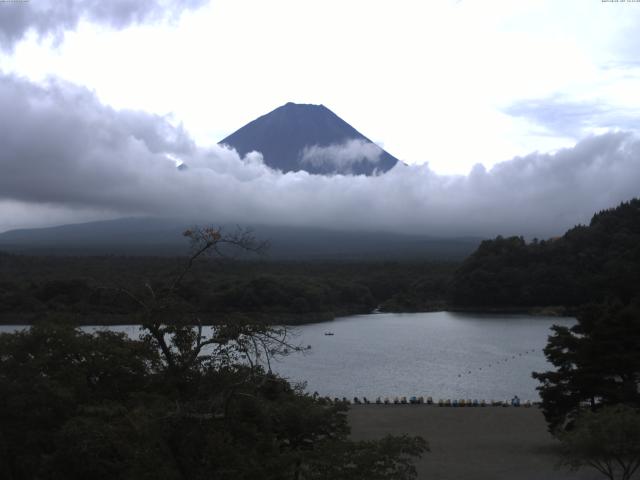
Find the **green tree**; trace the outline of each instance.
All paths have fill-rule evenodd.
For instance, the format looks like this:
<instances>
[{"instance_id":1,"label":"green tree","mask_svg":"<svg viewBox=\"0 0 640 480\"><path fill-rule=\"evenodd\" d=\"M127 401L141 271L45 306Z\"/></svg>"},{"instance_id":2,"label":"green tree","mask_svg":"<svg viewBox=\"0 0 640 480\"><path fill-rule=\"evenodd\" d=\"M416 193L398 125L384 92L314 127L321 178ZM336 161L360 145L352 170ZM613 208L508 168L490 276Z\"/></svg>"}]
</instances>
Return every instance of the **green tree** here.
<instances>
[{"instance_id":1,"label":"green tree","mask_svg":"<svg viewBox=\"0 0 640 480\"><path fill-rule=\"evenodd\" d=\"M595 409L603 405L626 404L640 406L640 301L636 301L625 305L618 302L585 308L578 317L578 323L571 328L555 326L544 351L547 358L556 369L552 371L532 373L541 383L538 389L542 398L543 411L551 431L566 429L584 408Z\"/></svg>"},{"instance_id":2,"label":"green tree","mask_svg":"<svg viewBox=\"0 0 640 480\"><path fill-rule=\"evenodd\" d=\"M84 409L93 405L111 405L126 408L137 394L154 388L155 379L151 373L159 363L158 353L143 342L128 339L124 335L111 332L100 332L94 335L83 333L67 323L35 325L28 331L0 335L0 463L9 471L1 478L16 479L38 478L61 446L58 436L67 423L81 415Z\"/></svg>"},{"instance_id":3,"label":"green tree","mask_svg":"<svg viewBox=\"0 0 640 480\"><path fill-rule=\"evenodd\" d=\"M574 469L586 466L594 468L611 480L629 480L640 466L640 411L636 408L620 405L602 408L596 412L584 411L576 421L574 428L559 435L562 445L562 462Z\"/></svg>"}]
</instances>

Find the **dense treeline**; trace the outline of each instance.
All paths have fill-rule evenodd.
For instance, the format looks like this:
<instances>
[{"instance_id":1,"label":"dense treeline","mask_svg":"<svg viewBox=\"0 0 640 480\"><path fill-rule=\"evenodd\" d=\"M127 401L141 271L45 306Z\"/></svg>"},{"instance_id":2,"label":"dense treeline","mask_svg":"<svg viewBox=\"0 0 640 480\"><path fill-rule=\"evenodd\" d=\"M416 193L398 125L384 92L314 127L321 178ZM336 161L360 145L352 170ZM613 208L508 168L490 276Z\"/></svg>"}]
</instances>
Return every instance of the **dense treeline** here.
<instances>
[{"instance_id":1,"label":"dense treeline","mask_svg":"<svg viewBox=\"0 0 640 480\"><path fill-rule=\"evenodd\" d=\"M332 318L337 315L372 312L375 308L388 311L410 311L431 310L442 306L446 297L448 283L457 264L444 262L326 263L313 262L223 261L203 259L197 263L181 285L181 295L188 308L209 320L237 314L287 323L294 323ZM0 254L0 321L7 323L31 322L46 315L63 314L80 322L109 323L129 322L129 315L137 310L137 305L119 291L123 288L135 290L145 289L142 279L150 285L162 284L183 266L185 258L121 257L40 257Z\"/></svg>"},{"instance_id":2,"label":"dense treeline","mask_svg":"<svg viewBox=\"0 0 640 480\"><path fill-rule=\"evenodd\" d=\"M527 243L522 237L498 238L482 242L478 249L465 261L455 274L451 287L451 298L454 305L482 307L523 307L559 305L573 307L613 297L627 303L634 295L640 282L640 200L634 199L611 209L595 214L588 226L577 226L558 238Z\"/></svg>"}]
</instances>

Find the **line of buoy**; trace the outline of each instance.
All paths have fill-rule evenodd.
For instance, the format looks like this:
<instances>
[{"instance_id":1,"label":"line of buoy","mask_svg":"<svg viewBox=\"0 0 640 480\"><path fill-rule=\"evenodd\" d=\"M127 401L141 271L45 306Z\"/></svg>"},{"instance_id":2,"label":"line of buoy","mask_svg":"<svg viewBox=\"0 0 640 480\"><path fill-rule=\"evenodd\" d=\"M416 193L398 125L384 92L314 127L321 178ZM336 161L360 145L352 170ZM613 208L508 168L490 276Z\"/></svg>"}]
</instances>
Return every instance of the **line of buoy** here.
<instances>
[{"instance_id":1,"label":"line of buoy","mask_svg":"<svg viewBox=\"0 0 640 480\"><path fill-rule=\"evenodd\" d=\"M485 366L488 369L494 366L498 366L499 364L506 363L512 360L516 359L516 357L520 357L536 352L536 349L527 349L526 351L511 355L511 357L507 357L493 362ZM474 370L468 369L458 374L457 377L460 378L466 375L471 375L474 371L478 371L478 372L483 370L483 366L472 369Z\"/></svg>"},{"instance_id":2,"label":"line of buoy","mask_svg":"<svg viewBox=\"0 0 640 480\"><path fill-rule=\"evenodd\" d=\"M517 396L510 400L490 400L490 401L474 399L439 399L435 402L431 396L425 398L422 396L418 397L414 396L408 397L404 396L398 397L378 397L373 401L365 397L353 397L353 399L333 397L316 397L322 400L332 404L365 405L369 404L388 405L417 405L421 404L442 407L486 407L490 406L509 407L523 407L527 408L539 405L539 402L533 402L529 400L522 402Z\"/></svg>"}]
</instances>

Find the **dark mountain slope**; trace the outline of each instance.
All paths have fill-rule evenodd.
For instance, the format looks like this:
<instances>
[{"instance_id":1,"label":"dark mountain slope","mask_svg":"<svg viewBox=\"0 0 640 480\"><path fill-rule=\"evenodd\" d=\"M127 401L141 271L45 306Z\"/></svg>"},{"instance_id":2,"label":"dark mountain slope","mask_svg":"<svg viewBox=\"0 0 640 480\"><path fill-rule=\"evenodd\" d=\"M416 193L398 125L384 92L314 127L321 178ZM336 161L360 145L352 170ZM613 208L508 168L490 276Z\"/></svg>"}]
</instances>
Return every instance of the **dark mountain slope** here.
<instances>
[{"instance_id":1,"label":"dark mountain slope","mask_svg":"<svg viewBox=\"0 0 640 480\"><path fill-rule=\"evenodd\" d=\"M92 255L116 254L133 255L181 255L187 252L188 244L182 234L185 229L195 224L206 224L195 220L145 218L126 218L120 219L46 228L15 230L0 234L0 251L35 254ZM315 260L333 259L340 260L402 259L420 258L450 260L459 260L470 254L481 240L477 238L439 238L416 235L406 235L391 233L351 232L312 228L254 225L253 230L256 238L271 242L267 257L276 259ZM226 226L226 231L232 231L236 226Z\"/></svg>"},{"instance_id":2,"label":"dark mountain slope","mask_svg":"<svg viewBox=\"0 0 640 480\"><path fill-rule=\"evenodd\" d=\"M351 158L346 162L338 160L332 161L303 162L303 153L306 148L315 146L324 147L335 145L342 145L351 140L361 141L365 145L372 144L371 141L323 105L317 105L288 103L249 123L224 139L219 143L234 147L242 157L252 151L262 152L266 165L285 172L303 170L317 174L330 174L334 173L371 175L374 171L385 172L394 166L399 161L381 148L378 161L371 161L364 158Z\"/></svg>"}]
</instances>

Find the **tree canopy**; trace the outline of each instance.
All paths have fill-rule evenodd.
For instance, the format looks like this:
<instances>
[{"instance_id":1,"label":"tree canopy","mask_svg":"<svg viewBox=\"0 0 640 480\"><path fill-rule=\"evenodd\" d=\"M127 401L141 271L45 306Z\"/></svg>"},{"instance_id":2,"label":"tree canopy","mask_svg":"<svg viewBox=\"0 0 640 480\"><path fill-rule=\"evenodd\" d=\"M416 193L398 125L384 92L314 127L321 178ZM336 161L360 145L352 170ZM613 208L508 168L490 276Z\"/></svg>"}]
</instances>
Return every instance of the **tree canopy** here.
<instances>
[{"instance_id":1,"label":"tree canopy","mask_svg":"<svg viewBox=\"0 0 640 480\"><path fill-rule=\"evenodd\" d=\"M482 307L546 306L557 305L576 307L593 302L599 302L613 296L626 303L637 294L637 287L640 283L640 199L634 199L615 208L596 213L588 226L576 226L560 237L541 241L535 239L528 243L521 237L500 237L482 242L478 249L464 261L455 274L451 286L451 300L455 305Z\"/></svg>"},{"instance_id":2,"label":"tree canopy","mask_svg":"<svg viewBox=\"0 0 640 480\"><path fill-rule=\"evenodd\" d=\"M585 409L595 409L607 405L623 404L640 406L640 297L626 305L620 302L585 307L579 315L577 324L571 328L555 326L544 351L547 358L556 370L532 374L542 383L538 389L542 398L543 410L551 430L565 429Z\"/></svg>"},{"instance_id":3,"label":"tree canopy","mask_svg":"<svg viewBox=\"0 0 640 480\"><path fill-rule=\"evenodd\" d=\"M574 427L571 431L562 433L559 437L562 443L562 462L574 469L586 466L594 468L611 480L630 480L640 466L640 410L623 405L618 405L604 408L596 412L585 412L578 418Z\"/></svg>"}]
</instances>

